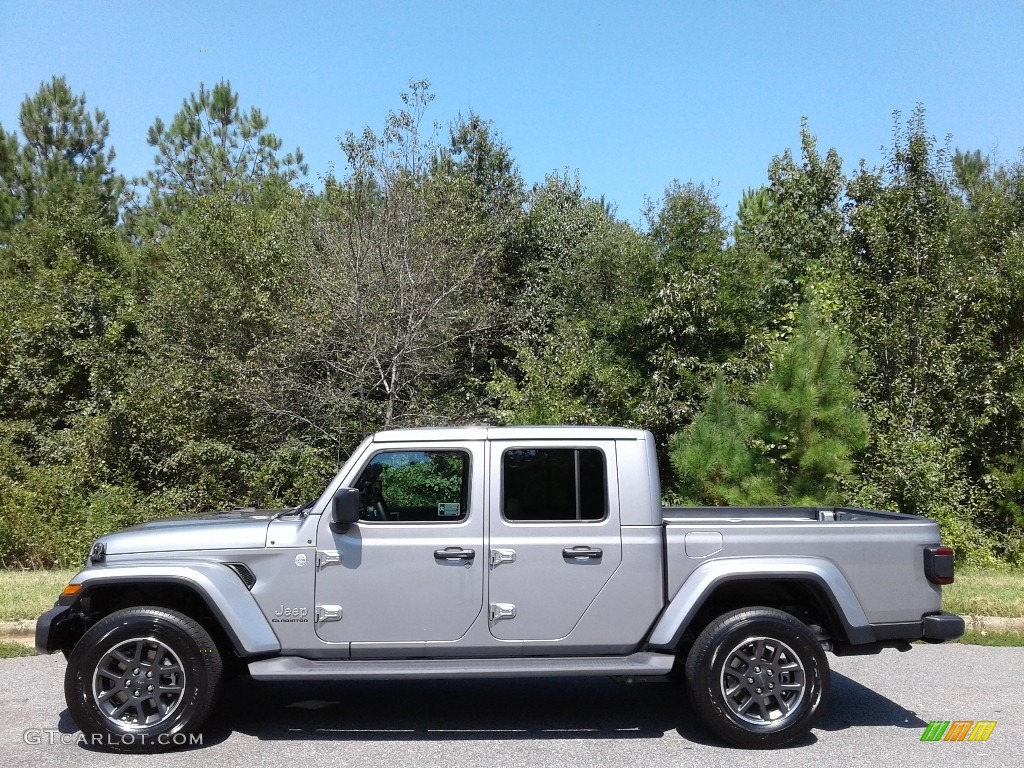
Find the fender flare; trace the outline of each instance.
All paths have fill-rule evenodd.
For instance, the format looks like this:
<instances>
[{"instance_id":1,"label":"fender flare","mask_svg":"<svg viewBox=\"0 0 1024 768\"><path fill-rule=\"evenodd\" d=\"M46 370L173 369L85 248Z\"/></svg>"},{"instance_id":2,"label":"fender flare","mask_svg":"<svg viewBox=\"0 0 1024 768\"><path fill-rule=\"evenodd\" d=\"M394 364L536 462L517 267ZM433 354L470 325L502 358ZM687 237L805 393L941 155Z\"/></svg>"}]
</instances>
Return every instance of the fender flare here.
<instances>
[{"instance_id":1,"label":"fender flare","mask_svg":"<svg viewBox=\"0 0 1024 768\"><path fill-rule=\"evenodd\" d=\"M651 633L649 647L660 650L673 650L706 600L718 586L729 582L762 579L810 582L820 589L827 598L843 626L850 643L857 645L876 641L875 634L857 597L846 578L833 562L820 558L786 558L758 557L713 560L697 567L683 583L662 614Z\"/></svg>"},{"instance_id":2,"label":"fender flare","mask_svg":"<svg viewBox=\"0 0 1024 768\"><path fill-rule=\"evenodd\" d=\"M78 597L86 597L94 589L115 586L136 586L142 584L173 584L183 586L197 594L214 616L240 655L251 656L279 652L281 648L279 641L255 599L237 575L224 564L200 561L184 561L152 563L134 561L125 565L111 564L82 570L70 582L83 585Z\"/></svg>"}]
</instances>

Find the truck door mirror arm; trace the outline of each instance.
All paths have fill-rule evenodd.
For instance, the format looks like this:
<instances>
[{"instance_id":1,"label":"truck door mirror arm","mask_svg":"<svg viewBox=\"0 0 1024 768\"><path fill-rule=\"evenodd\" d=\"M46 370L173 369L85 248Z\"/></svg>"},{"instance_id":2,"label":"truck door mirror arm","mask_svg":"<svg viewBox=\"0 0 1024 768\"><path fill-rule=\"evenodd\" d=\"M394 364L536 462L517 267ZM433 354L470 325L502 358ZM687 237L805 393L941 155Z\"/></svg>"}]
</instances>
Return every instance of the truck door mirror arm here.
<instances>
[{"instance_id":1,"label":"truck door mirror arm","mask_svg":"<svg viewBox=\"0 0 1024 768\"><path fill-rule=\"evenodd\" d=\"M342 533L348 529L351 524L359 521L361 509L361 497L358 489L343 487L337 490L332 498L331 511L331 529L336 533Z\"/></svg>"}]
</instances>

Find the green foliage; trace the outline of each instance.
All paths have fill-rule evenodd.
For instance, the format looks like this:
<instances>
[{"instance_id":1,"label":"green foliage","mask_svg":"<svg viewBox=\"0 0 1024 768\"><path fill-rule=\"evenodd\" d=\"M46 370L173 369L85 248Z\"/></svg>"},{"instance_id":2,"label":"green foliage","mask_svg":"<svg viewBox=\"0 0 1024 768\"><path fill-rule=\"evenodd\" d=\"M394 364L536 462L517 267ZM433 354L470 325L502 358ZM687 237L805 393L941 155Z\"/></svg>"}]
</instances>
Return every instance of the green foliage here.
<instances>
[{"instance_id":1,"label":"green foliage","mask_svg":"<svg viewBox=\"0 0 1024 768\"><path fill-rule=\"evenodd\" d=\"M851 247L849 269L852 331L857 345L865 351L867 364L861 375L861 388L871 406L872 442L861 470L863 486L873 502L935 517L960 549L985 559L991 552L1006 529L997 512L1000 488L989 480L1000 457L1014 452L1019 443L1021 370L1016 359L1022 342L1021 267L1018 233L1021 215L1014 203L1013 181L1004 168L992 172L963 153L952 163L961 185L966 185L966 202L953 188L947 150L938 147L925 128L923 110L918 110L904 127L897 124L896 139L885 168L861 172L850 184Z\"/></svg>"},{"instance_id":2,"label":"green foliage","mask_svg":"<svg viewBox=\"0 0 1024 768\"><path fill-rule=\"evenodd\" d=\"M5 310L0 319L0 418L29 419L45 429L64 429L76 415L97 413L106 408L119 385L121 361L135 343L138 293L136 283L137 258L120 235L93 207L88 196L77 194L68 199L53 198L44 203L34 216L15 227L0 263L0 295Z\"/></svg>"},{"instance_id":3,"label":"green foliage","mask_svg":"<svg viewBox=\"0 0 1024 768\"><path fill-rule=\"evenodd\" d=\"M308 201L310 239L294 273L297 301L285 312L290 334L268 344L262 372L266 408L339 456L370 431L384 427L470 419L484 409L474 391L500 338L499 284L504 235L517 204L518 180L505 158L507 152L481 121L453 131L453 147L440 148L423 125L432 96L427 82L418 80L402 98L402 107L389 115L382 131L349 132L340 143L349 165L345 176L327 178L323 198Z\"/></svg>"},{"instance_id":4,"label":"green foliage","mask_svg":"<svg viewBox=\"0 0 1024 768\"><path fill-rule=\"evenodd\" d=\"M969 197L981 187L987 179L991 164L987 157L983 157L980 150L961 152L958 148L952 160L952 164L956 185L963 193Z\"/></svg>"},{"instance_id":5,"label":"green foliage","mask_svg":"<svg viewBox=\"0 0 1024 768\"><path fill-rule=\"evenodd\" d=\"M867 444L867 417L857 407L858 394L849 368L850 351L847 339L840 333L822 327L810 308L801 313L797 330L777 358L768 379L753 392L755 416L750 425L757 449L781 476L779 481L793 503L811 503L840 502L844 486L848 486L853 475L852 456Z\"/></svg>"},{"instance_id":6,"label":"green foliage","mask_svg":"<svg viewBox=\"0 0 1024 768\"><path fill-rule=\"evenodd\" d=\"M142 325L141 359L126 375L126 391L111 404L111 419L118 438L107 460L147 493L173 487L182 509L209 509L247 502L264 504L299 503L310 493L309 482L295 470L271 482L268 467L280 467L283 455L320 467L315 448L295 451L294 440L260 406L266 393L260 374L265 347L285 330L287 309L294 300L296 287L290 279L302 240L296 238L301 200L284 197L270 210L240 204L225 193L198 199L185 208L150 254L163 265L151 285ZM322 468L310 478L323 476Z\"/></svg>"},{"instance_id":7,"label":"green foliage","mask_svg":"<svg viewBox=\"0 0 1024 768\"><path fill-rule=\"evenodd\" d=\"M768 215L768 210L771 204L771 197L766 186L756 189L748 188L743 192L737 208L737 220L733 228L734 241L741 242L753 236L764 223Z\"/></svg>"},{"instance_id":8,"label":"green foliage","mask_svg":"<svg viewBox=\"0 0 1024 768\"><path fill-rule=\"evenodd\" d=\"M146 499L129 487L112 485L97 480L92 471L95 463L89 454L91 446L68 435L71 439L57 462L42 465L34 464L24 445L33 438L29 425L7 423L0 434L0 563L5 567L40 568L81 566L92 541L98 536L168 511L168 507L157 497Z\"/></svg>"},{"instance_id":9,"label":"green foliage","mask_svg":"<svg viewBox=\"0 0 1024 768\"><path fill-rule=\"evenodd\" d=\"M12 565L79 564L93 535L157 515L247 504L288 506L312 499L352 445L380 427L473 422L619 424L650 428L663 449L672 438L662 470L667 496L700 504L853 503L933 516L964 558L981 563L1024 559L1024 160L1002 165L974 150L952 153L929 136L921 109L897 125L885 164L845 178L835 150L820 151L804 119L798 149L774 157L762 182L743 193L735 222L728 222L708 186L673 182L648 208L644 230L619 219L605 198L591 199L575 173L553 174L528 190L494 126L471 111L443 128L426 120L433 97L427 81L413 81L381 128L342 133L343 172L326 174L322 193L295 186L306 169L298 152L285 156L260 109L243 110L228 81L191 95L169 124L158 119L148 134L155 165L124 199L126 222L118 227L117 201L124 182L111 168L107 119L56 76L22 104L17 131L0 129L0 542L0 562ZM430 478L411 465L393 480L410 500Z\"/></svg>"},{"instance_id":10,"label":"green foliage","mask_svg":"<svg viewBox=\"0 0 1024 768\"><path fill-rule=\"evenodd\" d=\"M524 345L517 350L513 362L514 375L500 371L495 373L488 386L490 395L497 401L497 415L503 424L626 424L638 405L633 401L641 385L635 373L607 342L595 336L585 322L561 320L556 328L546 336L540 351Z\"/></svg>"},{"instance_id":11,"label":"green foliage","mask_svg":"<svg viewBox=\"0 0 1024 768\"><path fill-rule=\"evenodd\" d=\"M730 396L723 377L718 376L704 407L689 426L669 442L669 457L676 474L677 486L666 493L687 505L743 505L754 502L775 503L777 499L772 478L765 473L765 463L758 460L747 439L750 411Z\"/></svg>"},{"instance_id":12,"label":"green foliage","mask_svg":"<svg viewBox=\"0 0 1024 768\"><path fill-rule=\"evenodd\" d=\"M843 503L843 492L853 484L853 456L867 444L867 418L856 406L858 395L846 366L849 359L848 341L838 331L823 328L809 308L798 317L798 329L776 354L770 375L751 390L749 405L742 405L729 398L723 377L718 377L704 408L690 426L671 441L669 454L678 479L678 494L689 503L747 505L786 503L799 505Z\"/></svg>"},{"instance_id":13,"label":"green foliage","mask_svg":"<svg viewBox=\"0 0 1024 768\"><path fill-rule=\"evenodd\" d=\"M137 190L131 191L126 199L130 229L143 237L152 236L169 226L190 200L210 195L223 195L236 202L253 203L263 190L289 184L309 172L300 150L280 156L283 141L268 130L269 119L255 106L247 112L239 108L239 96L228 81L220 81L209 90L201 83L199 91L183 101L182 107L168 126L159 116L148 131L147 143L156 150L155 167L142 178L133 180L136 187L148 188L148 200L142 200Z\"/></svg>"},{"instance_id":14,"label":"green foliage","mask_svg":"<svg viewBox=\"0 0 1024 768\"><path fill-rule=\"evenodd\" d=\"M381 476L383 497L390 506L407 507L435 506L439 501L458 502L462 497L463 459L454 456L443 454L435 454L430 456L428 461L419 461L401 465L387 467Z\"/></svg>"},{"instance_id":15,"label":"green foliage","mask_svg":"<svg viewBox=\"0 0 1024 768\"><path fill-rule=\"evenodd\" d=\"M87 111L85 95L74 96L64 77L54 76L51 81L42 83L36 95L26 97L20 108L19 123L24 143L19 143L16 132L6 132L0 124L0 242L4 241L4 233L48 204L72 198L89 199L89 213L99 215L106 224L113 224L117 218L117 200L125 182L112 169L114 150L104 151L110 125L101 110Z\"/></svg>"}]
</instances>

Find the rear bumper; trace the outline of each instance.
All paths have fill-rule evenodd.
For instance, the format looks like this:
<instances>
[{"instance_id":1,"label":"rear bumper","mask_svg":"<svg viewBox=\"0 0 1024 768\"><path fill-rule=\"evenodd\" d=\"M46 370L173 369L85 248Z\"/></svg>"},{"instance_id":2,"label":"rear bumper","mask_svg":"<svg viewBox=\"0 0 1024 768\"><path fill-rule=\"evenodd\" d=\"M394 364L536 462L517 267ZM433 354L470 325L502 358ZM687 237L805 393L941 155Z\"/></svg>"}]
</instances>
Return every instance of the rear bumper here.
<instances>
[{"instance_id":1,"label":"rear bumper","mask_svg":"<svg viewBox=\"0 0 1024 768\"><path fill-rule=\"evenodd\" d=\"M922 636L924 640L932 642L940 642L958 639L964 635L966 627L964 619L960 616L943 611L939 613L923 617L922 624Z\"/></svg>"},{"instance_id":2,"label":"rear bumper","mask_svg":"<svg viewBox=\"0 0 1024 768\"><path fill-rule=\"evenodd\" d=\"M964 635L966 624L960 616L943 611L925 615L919 621L900 623L869 625L876 641L882 642L893 641L905 641L910 642L920 640L933 643L954 640Z\"/></svg>"}]
</instances>

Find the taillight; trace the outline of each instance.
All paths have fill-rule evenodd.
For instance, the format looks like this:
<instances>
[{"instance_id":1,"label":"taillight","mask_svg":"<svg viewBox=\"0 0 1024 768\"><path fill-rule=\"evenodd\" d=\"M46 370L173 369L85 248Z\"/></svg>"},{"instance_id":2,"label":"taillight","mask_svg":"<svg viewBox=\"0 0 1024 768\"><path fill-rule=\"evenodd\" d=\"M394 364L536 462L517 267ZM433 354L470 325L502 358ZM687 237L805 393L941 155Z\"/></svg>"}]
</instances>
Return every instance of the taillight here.
<instances>
[{"instance_id":1,"label":"taillight","mask_svg":"<svg viewBox=\"0 0 1024 768\"><path fill-rule=\"evenodd\" d=\"M938 585L946 585L954 583L954 550L946 546L931 546L924 549L924 563L925 573L929 581Z\"/></svg>"}]
</instances>

